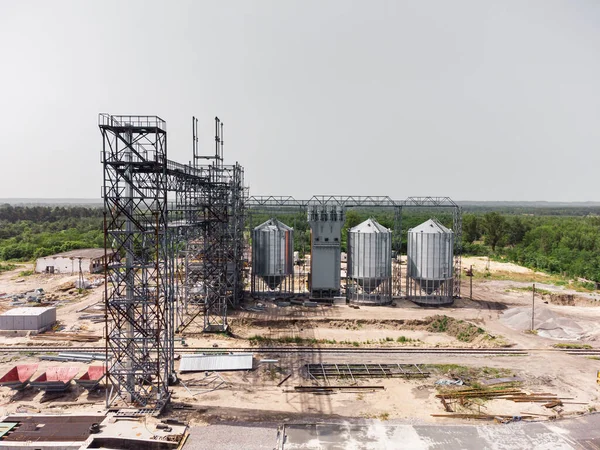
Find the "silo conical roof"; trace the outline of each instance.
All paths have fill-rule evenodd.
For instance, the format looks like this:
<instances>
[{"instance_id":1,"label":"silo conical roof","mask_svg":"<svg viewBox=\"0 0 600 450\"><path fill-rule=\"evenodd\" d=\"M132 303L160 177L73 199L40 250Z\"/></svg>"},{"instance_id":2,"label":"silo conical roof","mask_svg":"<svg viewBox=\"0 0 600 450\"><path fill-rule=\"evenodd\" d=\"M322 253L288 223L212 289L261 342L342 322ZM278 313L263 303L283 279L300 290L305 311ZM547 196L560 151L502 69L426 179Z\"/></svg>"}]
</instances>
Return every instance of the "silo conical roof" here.
<instances>
[{"instance_id":1,"label":"silo conical roof","mask_svg":"<svg viewBox=\"0 0 600 450\"><path fill-rule=\"evenodd\" d=\"M370 218L358 225L349 229L349 232L354 233L390 233L390 230L386 228L373 219Z\"/></svg>"},{"instance_id":2,"label":"silo conical roof","mask_svg":"<svg viewBox=\"0 0 600 450\"><path fill-rule=\"evenodd\" d=\"M435 234L433 233L446 234L453 234L453 231L447 228L440 223L435 219L429 219L421 224L409 230L409 232L417 233L419 232L424 233L428 233Z\"/></svg>"},{"instance_id":3,"label":"silo conical roof","mask_svg":"<svg viewBox=\"0 0 600 450\"><path fill-rule=\"evenodd\" d=\"M285 224L274 218L272 218L255 227L254 230L260 231L261 230L269 230L269 229L273 230L292 231L293 229L294 228L288 226Z\"/></svg>"}]
</instances>

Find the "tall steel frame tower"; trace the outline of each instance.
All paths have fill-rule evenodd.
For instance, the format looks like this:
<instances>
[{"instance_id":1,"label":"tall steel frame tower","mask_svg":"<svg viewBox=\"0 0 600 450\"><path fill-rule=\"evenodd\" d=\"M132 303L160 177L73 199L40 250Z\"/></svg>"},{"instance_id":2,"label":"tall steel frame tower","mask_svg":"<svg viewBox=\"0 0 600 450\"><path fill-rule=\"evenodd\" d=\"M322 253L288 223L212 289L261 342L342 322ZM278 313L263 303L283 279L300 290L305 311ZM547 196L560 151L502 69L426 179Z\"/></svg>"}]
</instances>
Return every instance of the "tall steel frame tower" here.
<instances>
[{"instance_id":1,"label":"tall steel frame tower","mask_svg":"<svg viewBox=\"0 0 600 450\"><path fill-rule=\"evenodd\" d=\"M223 124L216 116L215 121L215 155L204 156L199 154L197 131L197 120L192 118L193 142L193 159L194 169L206 174L207 183L187 192L187 200L198 217L197 226L190 230L185 246L185 269L181 278L184 284L183 299L179 299L178 330L182 332L223 332L228 330L227 315L228 308L237 306L243 297L243 270L245 207L248 191L244 184L244 171L242 165L223 165Z\"/></svg>"},{"instance_id":2,"label":"tall steel frame tower","mask_svg":"<svg viewBox=\"0 0 600 450\"><path fill-rule=\"evenodd\" d=\"M106 270L105 297L107 315L106 330L107 378L112 387L107 392L107 406L117 402L160 410L169 400L168 379L173 376L172 368L173 352L173 302L172 277L169 257L171 252L167 227L168 223L167 193L169 188L167 168L167 140L166 123L157 116L115 116L99 114L99 127L103 137L102 159L104 172L103 190L105 223L105 250L109 245L118 255L117 261L108 265Z\"/></svg>"}]
</instances>

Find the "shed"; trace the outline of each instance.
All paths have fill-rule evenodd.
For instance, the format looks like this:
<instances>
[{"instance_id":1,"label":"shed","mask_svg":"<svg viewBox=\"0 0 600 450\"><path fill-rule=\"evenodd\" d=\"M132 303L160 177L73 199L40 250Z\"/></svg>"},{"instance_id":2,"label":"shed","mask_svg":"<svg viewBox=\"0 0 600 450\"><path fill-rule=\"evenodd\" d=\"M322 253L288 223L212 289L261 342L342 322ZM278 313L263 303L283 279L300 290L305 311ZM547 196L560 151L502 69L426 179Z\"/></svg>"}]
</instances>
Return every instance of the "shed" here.
<instances>
[{"instance_id":1,"label":"shed","mask_svg":"<svg viewBox=\"0 0 600 450\"><path fill-rule=\"evenodd\" d=\"M85 273L98 273L103 271L105 264L112 261L115 254L112 250L107 253L109 261L105 261L105 249L101 248L91 248L89 249L79 249L38 258L36 261L35 272L41 273L77 274L80 270Z\"/></svg>"},{"instance_id":2,"label":"shed","mask_svg":"<svg viewBox=\"0 0 600 450\"><path fill-rule=\"evenodd\" d=\"M182 355L179 370L183 372L221 371L248 370L253 368L253 353L240 353L238 354L204 354Z\"/></svg>"},{"instance_id":3,"label":"shed","mask_svg":"<svg viewBox=\"0 0 600 450\"><path fill-rule=\"evenodd\" d=\"M56 321L56 307L21 307L9 310L0 315L0 330L29 330L38 332L50 328Z\"/></svg>"}]
</instances>

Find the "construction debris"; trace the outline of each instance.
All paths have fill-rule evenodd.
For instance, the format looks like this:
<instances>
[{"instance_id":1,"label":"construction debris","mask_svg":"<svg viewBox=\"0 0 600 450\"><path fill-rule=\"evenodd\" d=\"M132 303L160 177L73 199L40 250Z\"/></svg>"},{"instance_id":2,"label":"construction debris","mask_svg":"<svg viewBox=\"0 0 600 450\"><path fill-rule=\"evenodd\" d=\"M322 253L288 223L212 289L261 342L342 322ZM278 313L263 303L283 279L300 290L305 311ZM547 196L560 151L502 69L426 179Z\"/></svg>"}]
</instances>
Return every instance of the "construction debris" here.
<instances>
[{"instance_id":1,"label":"construction debris","mask_svg":"<svg viewBox=\"0 0 600 450\"><path fill-rule=\"evenodd\" d=\"M555 400L553 401L552 401L543 405L545 407L550 409L559 406L563 406L563 404L561 400Z\"/></svg>"},{"instance_id":2,"label":"construction debris","mask_svg":"<svg viewBox=\"0 0 600 450\"><path fill-rule=\"evenodd\" d=\"M508 377L498 378L486 380L481 381L481 384L488 386L507 383L512 383L523 382L524 380L523 378L516 376L512 376L514 377Z\"/></svg>"},{"instance_id":3,"label":"construction debris","mask_svg":"<svg viewBox=\"0 0 600 450\"><path fill-rule=\"evenodd\" d=\"M437 398L453 399L460 398L481 398L504 397L510 395L526 395L518 389L487 390L481 389L462 389L460 390L455 390L436 395Z\"/></svg>"},{"instance_id":4,"label":"construction debris","mask_svg":"<svg viewBox=\"0 0 600 450\"><path fill-rule=\"evenodd\" d=\"M227 383L220 374L215 372L215 373L207 374L204 379L200 380L188 380L184 385L183 381L182 384L191 395L194 396L204 393L211 392L220 389L222 386L227 387ZM202 389L189 389L190 386L192 388L199 387Z\"/></svg>"},{"instance_id":5,"label":"construction debris","mask_svg":"<svg viewBox=\"0 0 600 450\"><path fill-rule=\"evenodd\" d=\"M41 361L42 360L58 361L79 362L90 363L95 360L102 361L106 360L106 355L98 353L59 353L58 356L50 355L44 355L40 356Z\"/></svg>"},{"instance_id":6,"label":"construction debris","mask_svg":"<svg viewBox=\"0 0 600 450\"><path fill-rule=\"evenodd\" d=\"M436 385L453 385L460 386L464 385L464 383L462 379L457 379L453 380L447 379L440 379L435 382Z\"/></svg>"},{"instance_id":7,"label":"construction debris","mask_svg":"<svg viewBox=\"0 0 600 450\"><path fill-rule=\"evenodd\" d=\"M279 387L287 381L292 375L292 373L289 374L282 380L277 384L277 387Z\"/></svg>"},{"instance_id":8,"label":"construction debris","mask_svg":"<svg viewBox=\"0 0 600 450\"><path fill-rule=\"evenodd\" d=\"M295 392L311 393L321 394L319 393L332 393L336 390L345 391L369 391L373 392L377 390L385 390L385 386L363 386L357 385L353 386L341 385L333 386L330 385L326 386L295 386L294 389Z\"/></svg>"},{"instance_id":9,"label":"construction debris","mask_svg":"<svg viewBox=\"0 0 600 450\"><path fill-rule=\"evenodd\" d=\"M40 335L34 335L29 338L37 340L68 341L73 342L95 342L99 341L102 337L97 335L77 333L59 332L61 333L53 332L47 332Z\"/></svg>"},{"instance_id":10,"label":"construction debris","mask_svg":"<svg viewBox=\"0 0 600 450\"><path fill-rule=\"evenodd\" d=\"M468 405L468 399L498 399L509 400L517 403L534 402L542 402L547 404L543 405L548 408L553 408L557 406L561 406L566 398L558 398L555 394L547 393L526 393L518 389L511 388L507 389L490 390L484 389L471 389L466 389L454 390L436 395L436 397L440 399L442 404L447 412L452 412L451 402L457 402L462 406Z\"/></svg>"},{"instance_id":11,"label":"construction debris","mask_svg":"<svg viewBox=\"0 0 600 450\"><path fill-rule=\"evenodd\" d=\"M456 413L452 414L431 414L432 417L454 418L465 419L488 420L496 420L506 424L509 421L519 421L525 419L532 419L534 415L523 415L519 416L501 415L477 414L469 414Z\"/></svg>"},{"instance_id":12,"label":"construction debris","mask_svg":"<svg viewBox=\"0 0 600 450\"><path fill-rule=\"evenodd\" d=\"M353 380L356 378L384 378L401 377L408 378L417 377L424 378L428 377L431 373L422 371L419 365L413 364L306 364L304 368L309 378L317 379L338 378L349 378Z\"/></svg>"}]
</instances>

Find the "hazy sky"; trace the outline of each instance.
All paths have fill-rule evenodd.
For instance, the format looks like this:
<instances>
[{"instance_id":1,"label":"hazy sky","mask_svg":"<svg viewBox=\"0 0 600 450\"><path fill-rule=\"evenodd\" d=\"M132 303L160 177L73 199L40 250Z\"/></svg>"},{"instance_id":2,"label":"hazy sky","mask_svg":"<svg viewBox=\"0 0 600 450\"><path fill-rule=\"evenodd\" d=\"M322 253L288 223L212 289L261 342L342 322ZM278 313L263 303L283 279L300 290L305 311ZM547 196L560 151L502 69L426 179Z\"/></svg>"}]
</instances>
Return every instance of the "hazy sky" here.
<instances>
[{"instance_id":1,"label":"hazy sky","mask_svg":"<svg viewBox=\"0 0 600 450\"><path fill-rule=\"evenodd\" d=\"M599 201L598 174L600 158L600 0L481 1L332 1L50 1L0 0L0 197L56 197L99 198L102 175L100 156L102 141L97 125L97 113L158 115L167 121L169 158L186 163L191 157L191 115L199 117L200 143L207 153L213 151L213 117L218 114L225 124L225 163L241 162L253 195L292 195L302 199L315 194L388 195L396 199L419 195L450 196L458 200L506 200Z\"/></svg>"}]
</instances>

